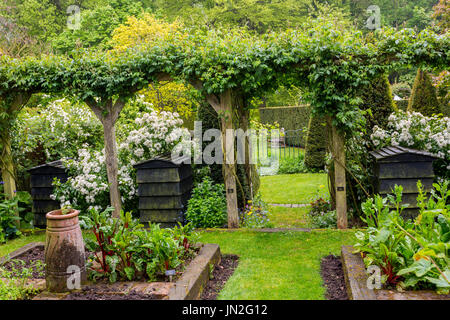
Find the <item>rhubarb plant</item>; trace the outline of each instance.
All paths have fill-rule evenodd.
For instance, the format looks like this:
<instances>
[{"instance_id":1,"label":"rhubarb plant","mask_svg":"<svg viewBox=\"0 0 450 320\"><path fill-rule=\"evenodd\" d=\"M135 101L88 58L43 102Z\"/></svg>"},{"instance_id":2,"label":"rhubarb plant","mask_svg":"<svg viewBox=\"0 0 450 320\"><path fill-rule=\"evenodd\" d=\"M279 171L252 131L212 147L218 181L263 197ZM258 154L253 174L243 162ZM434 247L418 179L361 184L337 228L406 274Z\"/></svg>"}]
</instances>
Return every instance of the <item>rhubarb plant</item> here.
<instances>
[{"instance_id":1,"label":"rhubarb plant","mask_svg":"<svg viewBox=\"0 0 450 320\"><path fill-rule=\"evenodd\" d=\"M90 215L82 216L82 223L85 228L90 228L95 236L95 240L86 238L86 247L94 253L94 259L88 263L90 279L109 278L110 283L120 280L133 280L140 279L155 280L159 277L164 277L166 270L174 270L180 267L185 260L193 256L194 252L195 235L190 225L176 227L172 229L162 229L156 224L150 224L147 230L130 214L121 212L119 219L112 217L113 208L109 208L100 213L93 209Z\"/></svg>"},{"instance_id":2,"label":"rhubarb plant","mask_svg":"<svg viewBox=\"0 0 450 320\"><path fill-rule=\"evenodd\" d=\"M362 206L365 216L364 220L368 225L367 230L355 233L358 241L355 245L356 252L361 252L366 266L373 265L379 266L382 272L382 283L389 287L395 287L399 290L410 289L434 289L439 293L448 293L450 289L450 261L449 257L450 245L450 206L446 200L450 198L449 181L445 181L439 184L433 184L434 189L427 197L419 180L417 185L419 194L417 198L417 202L420 209L419 215L413 220L404 219L401 214L406 205L401 205L402 193L402 186L395 186L393 195L383 198L378 195L367 200Z\"/></svg>"}]
</instances>

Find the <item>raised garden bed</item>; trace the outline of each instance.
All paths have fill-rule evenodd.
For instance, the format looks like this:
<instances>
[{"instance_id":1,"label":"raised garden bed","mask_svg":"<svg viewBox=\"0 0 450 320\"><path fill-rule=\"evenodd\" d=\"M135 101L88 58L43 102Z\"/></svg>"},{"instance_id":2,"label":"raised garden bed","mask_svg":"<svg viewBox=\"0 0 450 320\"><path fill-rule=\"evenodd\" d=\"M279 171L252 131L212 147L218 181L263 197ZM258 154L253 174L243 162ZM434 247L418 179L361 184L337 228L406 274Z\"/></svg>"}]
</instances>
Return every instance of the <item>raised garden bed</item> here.
<instances>
[{"instance_id":1,"label":"raised garden bed","mask_svg":"<svg viewBox=\"0 0 450 320\"><path fill-rule=\"evenodd\" d=\"M367 282L368 277L366 273L364 262L360 254L352 254L353 248L352 246L342 246L341 254L347 292L350 300L355 300L450 300L450 295L442 295L438 294L433 291L428 291L422 290L401 292L394 290L382 289L378 290L374 289L368 289Z\"/></svg>"},{"instance_id":2,"label":"raised garden bed","mask_svg":"<svg viewBox=\"0 0 450 320\"><path fill-rule=\"evenodd\" d=\"M201 298L203 300L216 300L218 295L223 288L225 284L228 280L233 274L238 265L239 256L235 255L228 254L226 255L222 255L220 263L214 267L211 278L206 287L203 291Z\"/></svg>"},{"instance_id":3,"label":"raised garden bed","mask_svg":"<svg viewBox=\"0 0 450 320\"><path fill-rule=\"evenodd\" d=\"M29 281L30 284L41 292L33 300L135 300L196 299L200 297L210 278L210 272L214 267L220 263L220 250L218 245L214 244L198 244L199 249L197 256L191 261L187 265L180 277L174 282L141 282L135 281L111 283L104 281L100 281L96 283L89 282L80 289L69 293L58 294L50 293L45 291L45 279L38 275ZM25 267L30 261L43 260L44 243L31 243L9 254L9 259L25 260ZM5 266L7 266L7 256L0 259L0 265L6 262Z\"/></svg>"}]
</instances>

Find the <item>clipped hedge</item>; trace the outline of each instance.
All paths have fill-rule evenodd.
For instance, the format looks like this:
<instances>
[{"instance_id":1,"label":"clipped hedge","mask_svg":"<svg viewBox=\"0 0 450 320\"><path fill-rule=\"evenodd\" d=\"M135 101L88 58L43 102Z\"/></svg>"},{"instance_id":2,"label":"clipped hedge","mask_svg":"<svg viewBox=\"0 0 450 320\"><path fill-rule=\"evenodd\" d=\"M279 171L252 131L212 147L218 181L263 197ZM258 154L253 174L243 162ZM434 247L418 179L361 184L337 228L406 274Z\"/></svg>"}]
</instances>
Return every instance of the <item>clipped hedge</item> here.
<instances>
[{"instance_id":1,"label":"clipped hedge","mask_svg":"<svg viewBox=\"0 0 450 320\"><path fill-rule=\"evenodd\" d=\"M206 130L214 128L220 130L220 121L218 116L214 109L207 103L203 103L198 107L197 114L197 121L202 121L202 135ZM239 181L237 181L238 205L242 208L246 203L246 201L252 198L250 184L246 177L244 164L236 164L236 173ZM208 166L210 171L210 177L215 184L224 184L224 181L221 164L216 164L208 165L204 164L201 166ZM259 176L256 172L256 170L252 170L254 174L252 175L253 195L254 195L258 192L260 184ZM203 141L202 149L204 149L210 142ZM242 189L245 193L243 198Z\"/></svg>"},{"instance_id":2,"label":"clipped hedge","mask_svg":"<svg viewBox=\"0 0 450 320\"><path fill-rule=\"evenodd\" d=\"M440 113L441 109L438 101L435 87L432 84L431 79L427 72L420 69L418 69L417 74L415 79L411 96L409 102L407 110L412 111L420 112L422 115L429 116Z\"/></svg>"},{"instance_id":3,"label":"clipped hedge","mask_svg":"<svg viewBox=\"0 0 450 320\"><path fill-rule=\"evenodd\" d=\"M450 117L450 106L447 104L446 106L444 100L438 98L439 103L440 107L440 111L444 116L449 117ZM407 111L407 108L409 103L409 99L403 99L401 100L395 101L396 104L398 109L403 111Z\"/></svg>"},{"instance_id":4,"label":"clipped hedge","mask_svg":"<svg viewBox=\"0 0 450 320\"><path fill-rule=\"evenodd\" d=\"M408 106L409 100L410 99L404 99L395 101L394 102L396 105L398 109L399 110L406 111Z\"/></svg>"},{"instance_id":5,"label":"clipped hedge","mask_svg":"<svg viewBox=\"0 0 450 320\"><path fill-rule=\"evenodd\" d=\"M370 84L361 90L360 96L363 102L359 107L363 110L371 109L371 114L366 114L367 125L370 130L375 126L385 128L388 122L388 118L392 112L397 110L393 100L390 86L387 75L382 75L372 80Z\"/></svg>"},{"instance_id":6,"label":"clipped hedge","mask_svg":"<svg viewBox=\"0 0 450 320\"><path fill-rule=\"evenodd\" d=\"M312 168L323 169L325 164L326 147L327 131L326 123L323 117L312 116L314 117L310 117L306 141L305 154L305 164L308 168Z\"/></svg>"},{"instance_id":7,"label":"clipped hedge","mask_svg":"<svg viewBox=\"0 0 450 320\"><path fill-rule=\"evenodd\" d=\"M299 139L286 139L286 144L292 145L294 146L305 147L306 141L306 135L310 114L310 105L303 105L299 106L277 107L270 107L260 108L260 121L265 124L270 123L279 122L280 128L284 128L284 130L290 130L305 129L298 134L300 135Z\"/></svg>"}]
</instances>

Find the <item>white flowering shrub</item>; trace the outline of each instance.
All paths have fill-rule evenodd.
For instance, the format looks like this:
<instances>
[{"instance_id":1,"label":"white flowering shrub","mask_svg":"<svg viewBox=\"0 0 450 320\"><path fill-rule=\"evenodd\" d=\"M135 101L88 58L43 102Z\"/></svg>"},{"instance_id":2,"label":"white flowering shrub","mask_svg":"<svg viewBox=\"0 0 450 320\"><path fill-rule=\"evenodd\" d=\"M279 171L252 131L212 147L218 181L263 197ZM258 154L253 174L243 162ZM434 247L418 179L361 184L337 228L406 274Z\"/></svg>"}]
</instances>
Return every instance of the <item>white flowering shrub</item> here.
<instances>
[{"instance_id":1,"label":"white flowering shrub","mask_svg":"<svg viewBox=\"0 0 450 320\"><path fill-rule=\"evenodd\" d=\"M70 158L76 157L81 147L97 150L103 149L103 130L100 122L86 105L78 104L74 104L66 99L59 99L47 103L43 103L37 107L32 107L24 108L19 114L13 126L12 141L12 148L13 156L17 165L18 183L18 188L25 190L27 187L27 178L28 174L26 170L37 165L60 159L65 157ZM44 100L50 98L44 96Z\"/></svg>"},{"instance_id":2,"label":"white flowering shrub","mask_svg":"<svg viewBox=\"0 0 450 320\"><path fill-rule=\"evenodd\" d=\"M388 125L386 130L375 126L371 138L372 142L377 147L381 148L387 146L401 146L430 152L435 154L443 159L436 161L435 166L436 175L446 179L450 178L450 118L446 117L438 116L427 117L417 112L408 112L400 111L390 115Z\"/></svg>"},{"instance_id":3,"label":"white flowering shrub","mask_svg":"<svg viewBox=\"0 0 450 320\"><path fill-rule=\"evenodd\" d=\"M181 128L182 122L177 113L162 112L158 113L150 109L149 112L138 112L137 117L132 123L128 122L124 125L130 130L128 136L119 145L118 149L119 159L119 189L121 194L124 211L137 212L137 189L134 165L138 162L146 160L158 155L170 152L186 137L190 137L188 129ZM70 206L87 213L90 209L105 210L109 205L109 189L108 185L104 151L92 151L80 149L76 160L64 160L65 164L69 171L69 179L64 183L55 180L55 191L53 198L59 201L62 206ZM184 144L193 144L189 141L183 141Z\"/></svg>"},{"instance_id":4,"label":"white flowering shrub","mask_svg":"<svg viewBox=\"0 0 450 320\"><path fill-rule=\"evenodd\" d=\"M102 136L103 130L100 122L87 106L80 104L73 104L65 98L53 101L46 105L41 105L36 108L27 108L20 113L14 126L13 143L13 151L16 158L27 158L29 154L35 153L38 148L44 152L46 159L41 159L47 161L58 160L64 157L73 157L77 155L79 147L83 145L90 148L101 148L103 144L103 140Z\"/></svg>"}]
</instances>

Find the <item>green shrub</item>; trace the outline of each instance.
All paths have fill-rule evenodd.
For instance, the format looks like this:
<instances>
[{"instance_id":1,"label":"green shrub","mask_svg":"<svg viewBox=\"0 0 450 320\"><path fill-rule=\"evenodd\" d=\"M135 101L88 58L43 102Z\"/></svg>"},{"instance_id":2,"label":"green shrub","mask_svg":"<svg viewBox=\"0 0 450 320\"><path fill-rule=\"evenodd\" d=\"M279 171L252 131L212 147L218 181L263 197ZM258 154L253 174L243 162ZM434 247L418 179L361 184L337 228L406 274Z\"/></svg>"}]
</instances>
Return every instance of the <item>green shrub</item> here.
<instances>
[{"instance_id":1,"label":"green shrub","mask_svg":"<svg viewBox=\"0 0 450 320\"><path fill-rule=\"evenodd\" d=\"M223 184L214 184L212 180L208 177L205 177L204 180L193 189L191 198L188 202L188 208L186 214L186 220L191 223L195 228L206 228L225 227L227 223L227 205L226 201L225 188Z\"/></svg>"},{"instance_id":2,"label":"green shrub","mask_svg":"<svg viewBox=\"0 0 450 320\"><path fill-rule=\"evenodd\" d=\"M324 190L324 189L320 190L320 188L316 194L315 198L310 204L311 206L308 212L311 222L311 227L323 229L324 228L337 228L337 220L336 211L332 210L332 206L328 196Z\"/></svg>"},{"instance_id":3,"label":"green shrub","mask_svg":"<svg viewBox=\"0 0 450 320\"><path fill-rule=\"evenodd\" d=\"M272 228L274 224L270 222L270 216L267 204L263 201L260 194L255 196L253 201L249 200L247 205L240 211L239 218L239 222L241 227L246 228L250 228L254 229L261 228Z\"/></svg>"},{"instance_id":4,"label":"green shrub","mask_svg":"<svg viewBox=\"0 0 450 320\"><path fill-rule=\"evenodd\" d=\"M406 111L408 106L409 100L410 99L403 99L401 100L395 101L395 103L397 107L398 110Z\"/></svg>"},{"instance_id":5,"label":"green shrub","mask_svg":"<svg viewBox=\"0 0 450 320\"><path fill-rule=\"evenodd\" d=\"M305 173L310 172L310 169L305 166L304 160L304 156L305 155L301 154L297 157L291 158L289 157L280 159L280 164L278 172L278 174L288 174Z\"/></svg>"},{"instance_id":6,"label":"green shrub","mask_svg":"<svg viewBox=\"0 0 450 320\"><path fill-rule=\"evenodd\" d=\"M368 111L366 115L367 127L368 129L372 129L376 125L380 127L385 128L387 124L389 115L393 112L397 110L392 97L391 87L389 83L387 75L383 75L374 79L368 86L361 90L360 97L362 100L362 104L360 105L360 109Z\"/></svg>"},{"instance_id":7,"label":"green shrub","mask_svg":"<svg viewBox=\"0 0 450 320\"><path fill-rule=\"evenodd\" d=\"M392 95L396 95L401 98L404 99L408 99L411 94L411 88L408 83L402 82L398 82L400 83L394 83L391 87L392 91Z\"/></svg>"},{"instance_id":8,"label":"green shrub","mask_svg":"<svg viewBox=\"0 0 450 320\"><path fill-rule=\"evenodd\" d=\"M65 157L72 158L76 157L80 148L85 147L100 151L103 147L103 130L100 122L89 108L83 104L75 104L66 99L62 99L49 102L45 101L36 108L24 108L19 114L13 128L12 140L12 150L17 168L18 181L17 182L19 190L28 190L28 180L29 174L26 170L35 166L52 161L58 160Z\"/></svg>"},{"instance_id":9,"label":"green shrub","mask_svg":"<svg viewBox=\"0 0 450 320\"><path fill-rule=\"evenodd\" d=\"M425 116L431 116L434 114L439 114L441 110L440 109L440 105L438 101L435 88L432 84L431 79L427 72L420 69L418 69L417 74L415 79L411 96L409 100L408 109L406 110L419 112Z\"/></svg>"},{"instance_id":10,"label":"green shrub","mask_svg":"<svg viewBox=\"0 0 450 320\"><path fill-rule=\"evenodd\" d=\"M7 199L0 196L0 243L6 242L6 240L14 238L21 235L18 226L18 221L20 221L20 217L16 215L17 210L19 210L18 201L17 196L13 199Z\"/></svg>"},{"instance_id":11,"label":"green shrub","mask_svg":"<svg viewBox=\"0 0 450 320\"><path fill-rule=\"evenodd\" d=\"M280 128L284 128L284 130L294 130L303 129L300 135L300 139L286 139L286 144L295 146L304 147L306 142L306 132L308 125L310 114L310 107L306 105L295 107L282 107L264 108L260 108L260 119L261 123L266 124L271 124L275 122L279 124Z\"/></svg>"},{"instance_id":12,"label":"green shrub","mask_svg":"<svg viewBox=\"0 0 450 320\"><path fill-rule=\"evenodd\" d=\"M327 138L327 128L324 119L320 117L312 116L311 115L308 126L308 131L306 140L305 155L305 165L310 168L316 168L321 169L325 166L325 161Z\"/></svg>"},{"instance_id":13,"label":"green shrub","mask_svg":"<svg viewBox=\"0 0 450 320\"><path fill-rule=\"evenodd\" d=\"M335 209L330 211L324 212L323 214L312 216L311 221L311 227L315 229L333 229L337 228L337 218Z\"/></svg>"}]
</instances>

